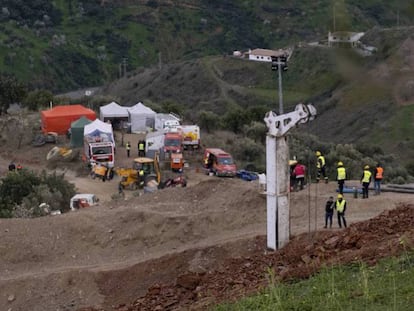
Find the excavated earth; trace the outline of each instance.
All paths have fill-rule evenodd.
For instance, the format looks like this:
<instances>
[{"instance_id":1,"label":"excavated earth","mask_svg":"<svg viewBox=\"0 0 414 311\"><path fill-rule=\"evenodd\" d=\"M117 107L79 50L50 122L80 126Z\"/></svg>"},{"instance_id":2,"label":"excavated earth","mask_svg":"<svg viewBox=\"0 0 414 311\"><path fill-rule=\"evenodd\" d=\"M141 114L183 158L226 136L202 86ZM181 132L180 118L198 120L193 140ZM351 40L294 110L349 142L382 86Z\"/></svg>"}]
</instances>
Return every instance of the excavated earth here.
<instances>
[{"instance_id":1,"label":"excavated earth","mask_svg":"<svg viewBox=\"0 0 414 311\"><path fill-rule=\"evenodd\" d=\"M335 220L333 229L323 229L325 200L335 193L336 183L308 185L304 190L290 194L291 241L280 251L269 251L266 247L266 196L260 193L259 184L238 179L219 178L203 174L198 168L198 162L191 162L185 173L188 180L188 188L170 188L152 193L126 192L126 199L114 200L118 180L103 183L67 169L65 176L77 186L79 192L96 193L102 200L98 206L60 215L29 219L0 219L0 310L68 311L127 310L204 310L220 302L231 301L256 292L268 284L269 271L273 270L276 277L281 280L305 278L317 272L321 267L359 261L375 264L380 258L398 254L414 245L414 210L412 194L386 192L365 200L346 193L348 229L339 230ZM28 148L26 155L21 152L18 160L27 168L42 169L45 165L40 156L38 161L29 161L32 150ZM0 164L6 168L11 156L3 153ZM123 157L118 163L127 163L131 160ZM347 186L358 185L358 182L348 181ZM121 150L117 156L125 155Z\"/></svg>"}]
</instances>

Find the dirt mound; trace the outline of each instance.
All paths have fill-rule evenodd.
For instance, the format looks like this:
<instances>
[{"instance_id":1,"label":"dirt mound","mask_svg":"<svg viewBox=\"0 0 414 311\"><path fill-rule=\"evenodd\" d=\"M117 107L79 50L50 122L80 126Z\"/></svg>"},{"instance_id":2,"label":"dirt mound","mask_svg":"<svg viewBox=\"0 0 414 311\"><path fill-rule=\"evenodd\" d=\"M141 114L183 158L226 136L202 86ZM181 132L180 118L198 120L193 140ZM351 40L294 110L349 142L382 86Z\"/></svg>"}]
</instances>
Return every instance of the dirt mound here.
<instances>
[{"instance_id":1,"label":"dirt mound","mask_svg":"<svg viewBox=\"0 0 414 311\"><path fill-rule=\"evenodd\" d=\"M247 257L231 258L226 260L216 269L198 273L187 271L177 276L175 282L167 284L159 282L149 287L146 295L138 299L130 306L123 305L119 306L114 310L155 310L204 309L211 304L226 300L233 300L245 295L256 291L269 283L266 276L272 269L277 277L283 280L295 278L306 278L319 270L322 266L364 261L370 264L375 264L377 260L386 256L397 255L409 248L414 248L414 205L401 206L394 210L385 212L371 220L355 224L343 231L333 232L317 232L310 241L308 234L302 234L296 237L284 248L278 252L270 253L265 252L265 239L262 235L246 245L254 252L261 253ZM189 256L185 253L176 256L171 256L158 260L166 269L177 266L177 258L184 259ZM216 247L203 250L203 254L218 251ZM123 283L123 279L119 279L117 284ZM109 292L110 287L106 286L105 291ZM104 283L102 278L101 285L109 285Z\"/></svg>"},{"instance_id":2,"label":"dirt mound","mask_svg":"<svg viewBox=\"0 0 414 311\"><path fill-rule=\"evenodd\" d=\"M309 247L307 254L312 254L317 247L313 242L320 234L327 239L354 231L333 231L311 234L323 226L323 212L325 200L335 192L336 183L309 185L305 191L290 193L291 228L292 234L310 233L302 238L293 238L293 245L280 252L280 264L276 263L278 253L268 254L265 249L266 217L266 197L260 194L258 184L237 179L218 178L199 173L194 164L191 169L186 170L190 186L165 189L152 193L138 195L128 191L127 200L114 201L109 197L117 190L116 181L104 182L74 174L69 171L65 174L83 192L98 193L102 200L99 206L62 215L31 219L0 219L0 272L0 310L26 310L29 304L33 311L61 310L72 311L90 306L111 310L121 305L130 306L132 310L157 308L161 310L180 309L193 305L197 308L252 291L266 282L266 269L271 266L278 270L278 275L289 277L292 273L289 263L296 263L295 271L303 271L304 276L310 270L307 257L301 257L305 248ZM412 195L407 194L386 193L366 200L346 196L348 202L347 219L350 225L376 216L382 211L394 208L396 202L412 202ZM326 256L335 251L324 245ZM310 256L310 262L322 260L316 255ZM289 249L293 252L300 252L289 259ZM226 283L230 272L235 275ZM295 244L297 239L304 244Z\"/></svg>"}]
</instances>

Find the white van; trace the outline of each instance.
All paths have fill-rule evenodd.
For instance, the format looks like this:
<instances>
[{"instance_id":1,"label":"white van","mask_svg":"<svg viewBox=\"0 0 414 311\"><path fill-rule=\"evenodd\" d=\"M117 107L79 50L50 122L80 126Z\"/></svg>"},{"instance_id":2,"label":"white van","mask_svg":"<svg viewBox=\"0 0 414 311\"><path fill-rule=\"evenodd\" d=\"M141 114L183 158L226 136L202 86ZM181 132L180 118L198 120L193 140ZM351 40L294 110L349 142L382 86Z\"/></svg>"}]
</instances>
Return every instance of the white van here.
<instances>
[{"instance_id":1,"label":"white van","mask_svg":"<svg viewBox=\"0 0 414 311\"><path fill-rule=\"evenodd\" d=\"M71 210L75 210L80 208L84 208L96 205L98 204L99 200L94 194L77 194L71 198L70 203L70 208Z\"/></svg>"}]
</instances>

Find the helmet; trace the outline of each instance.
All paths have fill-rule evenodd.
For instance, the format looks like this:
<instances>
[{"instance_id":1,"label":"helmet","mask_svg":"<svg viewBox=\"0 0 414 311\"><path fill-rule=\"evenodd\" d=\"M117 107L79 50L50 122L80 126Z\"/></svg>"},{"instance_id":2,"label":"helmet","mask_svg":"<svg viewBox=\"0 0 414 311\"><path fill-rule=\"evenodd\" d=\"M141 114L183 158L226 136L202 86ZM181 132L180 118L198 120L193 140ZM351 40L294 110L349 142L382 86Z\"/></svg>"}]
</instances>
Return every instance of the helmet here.
<instances>
[{"instance_id":1,"label":"helmet","mask_svg":"<svg viewBox=\"0 0 414 311\"><path fill-rule=\"evenodd\" d=\"M338 194L337 197L338 199L343 198L343 195L342 194Z\"/></svg>"},{"instance_id":2,"label":"helmet","mask_svg":"<svg viewBox=\"0 0 414 311\"><path fill-rule=\"evenodd\" d=\"M315 155L316 153L316 156L321 156L321 152L320 151L316 151Z\"/></svg>"},{"instance_id":3,"label":"helmet","mask_svg":"<svg viewBox=\"0 0 414 311\"><path fill-rule=\"evenodd\" d=\"M343 162L339 161L337 164L337 166L343 166Z\"/></svg>"},{"instance_id":4,"label":"helmet","mask_svg":"<svg viewBox=\"0 0 414 311\"><path fill-rule=\"evenodd\" d=\"M367 170L370 168L369 165L365 165L364 169Z\"/></svg>"}]
</instances>

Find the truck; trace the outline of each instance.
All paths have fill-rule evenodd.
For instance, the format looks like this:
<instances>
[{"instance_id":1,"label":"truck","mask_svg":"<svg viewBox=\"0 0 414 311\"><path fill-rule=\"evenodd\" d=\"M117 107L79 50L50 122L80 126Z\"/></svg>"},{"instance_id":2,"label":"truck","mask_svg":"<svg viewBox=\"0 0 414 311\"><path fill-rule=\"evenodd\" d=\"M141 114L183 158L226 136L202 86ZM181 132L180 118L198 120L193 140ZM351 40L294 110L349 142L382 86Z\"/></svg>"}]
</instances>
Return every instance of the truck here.
<instances>
[{"instance_id":1,"label":"truck","mask_svg":"<svg viewBox=\"0 0 414 311\"><path fill-rule=\"evenodd\" d=\"M175 130L174 131L170 131L165 133L164 140L164 145L163 150L164 148L164 153L168 154L169 153L179 153L182 151L183 137L182 132Z\"/></svg>"},{"instance_id":2,"label":"truck","mask_svg":"<svg viewBox=\"0 0 414 311\"><path fill-rule=\"evenodd\" d=\"M206 174L212 174L218 176L225 177L235 177L237 173L237 169L236 165L233 160L232 156L228 153L218 148L206 148L204 151L203 162L203 166L206 170Z\"/></svg>"},{"instance_id":3,"label":"truck","mask_svg":"<svg viewBox=\"0 0 414 311\"><path fill-rule=\"evenodd\" d=\"M157 113L155 119L154 125L154 129L157 131L174 128L178 127L180 124L180 117L172 113L167 114L163 113Z\"/></svg>"},{"instance_id":4,"label":"truck","mask_svg":"<svg viewBox=\"0 0 414 311\"><path fill-rule=\"evenodd\" d=\"M115 152L115 146L113 142L109 141L96 141L95 137L88 136L84 136L84 150L83 157L84 161L90 164L91 162L98 163L109 168L114 168Z\"/></svg>"},{"instance_id":5,"label":"truck","mask_svg":"<svg viewBox=\"0 0 414 311\"><path fill-rule=\"evenodd\" d=\"M186 150L190 149L191 150L199 149L200 147L200 129L198 125L183 125L179 127L181 131L183 139L182 142L183 148Z\"/></svg>"}]
</instances>

